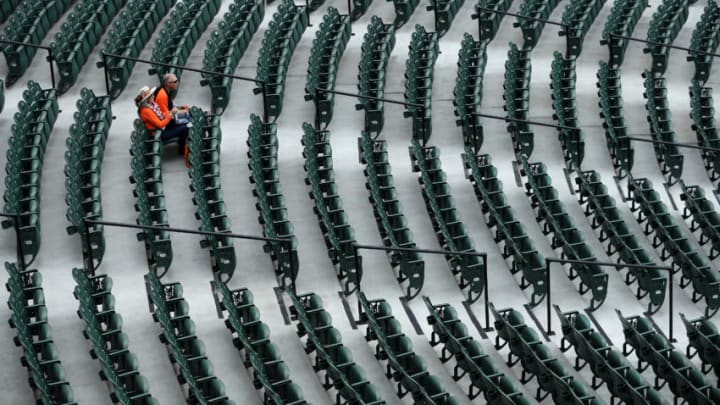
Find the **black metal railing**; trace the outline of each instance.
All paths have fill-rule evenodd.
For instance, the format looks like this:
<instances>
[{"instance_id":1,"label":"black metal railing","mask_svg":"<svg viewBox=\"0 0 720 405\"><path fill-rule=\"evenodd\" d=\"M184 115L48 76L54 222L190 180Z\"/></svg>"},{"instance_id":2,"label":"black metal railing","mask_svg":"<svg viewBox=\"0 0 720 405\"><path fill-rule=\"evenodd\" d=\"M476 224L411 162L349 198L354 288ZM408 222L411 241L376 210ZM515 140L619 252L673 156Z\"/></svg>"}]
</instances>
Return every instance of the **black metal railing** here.
<instances>
[{"instance_id":1,"label":"black metal railing","mask_svg":"<svg viewBox=\"0 0 720 405\"><path fill-rule=\"evenodd\" d=\"M25 46L35 48L42 49L48 52L47 60L49 64L52 88L56 88L56 82L55 78L54 65L55 58L54 56L52 47L36 44L24 42L12 41L13 40L0 39L0 44L6 44L20 46Z\"/></svg>"}]
</instances>

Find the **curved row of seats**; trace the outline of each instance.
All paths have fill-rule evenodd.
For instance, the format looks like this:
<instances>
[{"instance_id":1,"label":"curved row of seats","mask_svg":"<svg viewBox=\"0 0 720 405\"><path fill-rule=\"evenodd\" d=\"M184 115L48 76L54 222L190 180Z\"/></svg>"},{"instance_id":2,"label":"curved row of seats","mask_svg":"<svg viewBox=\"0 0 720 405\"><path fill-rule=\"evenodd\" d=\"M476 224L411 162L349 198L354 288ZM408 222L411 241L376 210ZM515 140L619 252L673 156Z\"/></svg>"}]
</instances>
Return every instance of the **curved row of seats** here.
<instances>
[{"instance_id":1,"label":"curved row of seats","mask_svg":"<svg viewBox=\"0 0 720 405\"><path fill-rule=\"evenodd\" d=\"M191 107L191 126L187 142L189 152L188 159L191 166L188 172L191 180L190 190L194 193L193 204L197 206L195 216L200 222L200 230L208 232L231 233L229 216L227 215L220 182L220 148L221 140L220 117L215 115L208 115L198 107ZM213 274L214 278L226 281L233 277L237 261L233 241L231 237L212 235L205 235L205 239L200 242L200 247L209 249Z\"/></svg>"},{"instance_id":2,"label":"curved row of seats","mask_svg":"<svg viewBox=\"0 0 720 405\"><path fill-rule=\"evenodd\" d=\"M629 40L618 36L631 37L633 32L645 9L648 8L648 0L615 0L603 30L602 36L601 45L607 45L609 49L608 64L613 68L618 68L622 65Z\"/></svg>"},{"instance_id":3,"label":"curved row of seats","mask_svg":"<svg viewBox=\"0 0 720 405\"><path fill-rule=\"evenodd\" d=\"M82 270L75 267L72 271L73 277L77 284L73 294L79 302L78 316L86 323L82 334L93 344L90 353L91 357L98 360L101 366L100 377L107 385L112 403L143 405L154 405L158 404L149 391L148 382L138 369L138 360L135 354L129 351L127 335L122 331L123 319L121 315L115 311L115 299L112 291L113 281L108 275L91 275Z\"/></svg>"},{"instance_id":4,"label":"curved row of seats","mask_svg":"<svg viewBox=\"0 0 720 405\"><path fill-rule=\"evenodd\" d=\"M119 17L115 20L104 42L104 47L101 52L116 55L134 58L138 57L161 21L174 5L177 0L130 0L125 8L119 13ZM108 75L110 90L110 95L114 100L119 96L127 85L131 74L135 65L135 61L110 57L97 63L98 68L104 67Z\"/></svg>"},{"instance_id":5,"label":"curved row of seats","mask_svg":"<svg viewBox=\"0 0 720 405\"><path fill-rule=\"evenodd\" d=\"M599 100L598 104L601 110L599 115L603 120L603 125L608 150L617 176L623 178L629 174L634 164L634 150L628 137L623 107L621 83L621 72L619 68L614 68L604 61L599 62L600 67L597 74L598 81L597 85Z\"/></svg>"},{"instance_id":6,"label":"curved row of seats","mask_svg":"<svg viewBox=\"0 0 720 405\"><path fill-rule=\"evenodd\" d=\"M520 361L522 366L521 384L525 384L536 376L538 384L536 399L540 402L550 394L554 403L585 405L598 405L603 403L595 397L595 393L579 379L572 376L559 359L552 354L548 346L543 343L533 329L526 325L521 313L511 308L498 310L490 303L490 308L495 320L495 328L497 332L495 347L499 350L508 345L510 351L508 355L508 364L511 368Z\"/></svg>"},{"instance_id":7,"label":"curved row of seats","mask_svg":"<svg viewBox=\"0 0 720 405\"><path fill-rule=\"evenodd\" d=\"M336 186L329 132L325 130L315 130L309 123L304 123L302 140L304 163L303 167L306 173L305 183L310 187L309 195L314 204L313 210L318 218L320 227L327 249L328 255L335 269L338 279L342 283L346 293L351 293L359 288L362 275L362 270L358 265L359 260L354 249L356 243L354 230L349 221Z\"/></svg>"},{"instance_id":8,"label":"curved row of seats","mask_svg":"<svg viewBox=\"0 0 720 405\"><path fill-rule=\"evenodd\" d=\"M481 41L490 42L495 36L500 27L502 21L512 4L513 0L484 0L476 2L475 9L476 14L471 17L480 19L479 29L479 33ZM489 9L487 10L482 10L481 8ZM495 10L496 12L489 10Z\"/></svg>"},{"instance_id":9,"label":"curved row of seats","mask_svg":"<svg viewBox=\"0 0 720 405\"><path fill-rule=\"evenodd\" d=\"M703 189L696 185L692 186L686 186L681 180L680 184L682 192L680 197L686 203L681 216L686 220L690 219L690 231L693 232L700 230L700 235L696 238L701 247L710 243L710 248L708 256L711 261L720 255L720 216L715 210L713 204L705 197L705 193Z\"/></svg>"},{"instance_id":10,"label":"curved row of seats","mask_svg":"<svg viewBox=\"0 0 720 405\"><path fill-rule=\"evenodd\" d=\"M423 147L417 141L413 140L410 150L410 155L412 171L419 173L419 181L425 206L439 244L446 251L471 253L477 253L457 210L451 192L446 175L442 168L437 147ZM486 287L483 276L483 272L487 265L482 257L474 255L458 255L446 254L445 259L460 289L464 291L468 301L473 302L478 299Z\"/></svg>"},{"instance_id":11,"label":"curved row of seats","mask_svg":"<svg viewBox=\"0 0 720 405\"><path fill-rule=\"evenodd\" d=\"M128 180L134 185L133 194L136 199L135 210L138 214L136 221L138 225L144 226L165 227L169 226L161 172L162 154L160 137L151 136L142 121L135 119L134 130L131 135L131 169L132 173ZM170 237L170 232L160 229L144 229L137 234L138 241L144 242L146 254L150 268L157 274L164 275L172 263L173 253Z\"/></svg>"},{"instance_id":12,"label":"curved row of seats","mask_svg":"<svg viewBox=\"0 0 720 405\"><path fill-rule=\"evenodd\" d=\"M360 163L365 165L363 172L366 178L366 187L369 192L369 199L372 206L376 224L384 245L389 248L417 248L403 212L394 183L392 172L388 156L387 144L385 140L373 140L367 132L363 132L358 140L359 156ZM389 251L387 256L399 285L403 288L406 298L411 299L415 297L423 287L425 275L425 263L420 253L411 251Z\"/></svg>"},{"instance_id":13,"label":"curved row of seats","mask_svg":"<svg viewBox=\"0 0 720 405\"><path fill-rule=\"evenodd\" d=\"M525 188L536 214L535 219L542 228L542 232L550 237L552 249L562 248L561 258L565 258L587 262L593 262L597 260L590 247L585 243L583 234L576 227L573 220L567 212L563 203L559 200L557 190L553 187L551 179L544 164L540 162L536 163L530 163L522 156L521 161L521 174L526 179ZM601 306L607 296L608 275L601 266L588 263L570 263L569 274L570 281L580 277L578 290L581 295L591 291L590 308L594 310Z\"/></svg>"},{"instance_id":14,"label":"curved row of seats","mask_svg":"<svg viewBox=\"0 0 720 405\"><path fill-rule=\"evenodd\" d=\"M532 50L537 44L546 24L543 20L548 20L550 15L560 2L560 0L524 0L520 7L518 14L525 17L532 17L532 19L517 17L517 21L513 26L521 28L524 40L523 47L524 50Z\"/></svg>"},{"instance_id":15,"label":"curved row of seats","mask_svg":"<svg viewBox=\"0 0 720 405\"><path fill-rule=\"evenodd\" d=\"M253 194L257 200L256 207L259 213L258 219L263 229L264 237L287 239L290 244L273 241L267 241L263 248L271 257L276 276L281 287L293 286L298 273L299 262L297 254L297 247L298 241L294 233L294 228L289 218L280 182L278 170L278 150L277 123L265 123L253 113L250 117L251 122L248 128L248 164L251 174L249 180L254 185Z\"/></svg>"},{"instance_id":16,"label":"curved row of seats","mask_svg":"<svg viewBox=\"0 0 720 405\"><path fill-rule=\"evenodd\" d=\"M65 201L68 206L66 217L71 225L67 229L68 234L80 233L83 247L83 256L86 261L93 260L91 269L97 267L102 261L105 250L104 226L100 225L86 226L85 219L102 219L101 174L106 142L113 119L109 96L97 96L89 89L83 88L80 93L80 98L76 103L77 111L74 115L74 122L69 129L70 135L66 141L67 150L65 154L66 195Z\"/></svg>"},{"instance_id":17,"label":"curved row of seats","mask_svg":"<svg viewBox=\"0 0 720 405\"><path fill-rule=\"evenodd\" d=\"M151 58L152 62L184 66L194 46L221 7L222 0L187 0L176 4L160 33L155 43ZM160 80L165 73L174 73L179 79L184 70L154 64L148 73L157 75Z\"/></svg>"},{"instance_id":18,"label":"curved row of seats","mask_svg":"<svg viewBox=\"0 0 720 405\"><path fill-rule=\"evenodd\" d=\"M301 37L308 25L308 14L305 6L296 6L292 0L284 0L277 8L263 38L257 65L256 79L260 82L261 87L254 90L256 94L264 91L264 100L267 117L271 122L275 122L282 111L285 88L285 81L292 56Z\"/></svg>"},{"instance_id":19,"label":"curved row of seats","mask_svg":"<svg viewBox=\"0 0 720 405\"><path fill-rule=\"evenodd\" d=\"M679 351L675 350L666 337L657 332L649 320L642 316L623 317L621 311L616 310L622 324L625 341L623 345L623 352L625 356L635 352L638 359L638 371L642 371L651 365L656 377L656 388L660 389L666 384L675 396L683 399L692 404L716 404L720 402L720 389L712 386L708 383L701 372Z\"/></svg>"},{"instance_id":20,"label":"curved row of seats","mask_svg":"<svg viewBox=\"0 0 720 405\"><path fill-rule=\"evenodd\" d=\"M405 24L410 18L420 3L420 0L387 0L388 1L392 1L395 11L395 16L394 23L395 28L399 28Z\"/></svg>"},{"instance_id":21,"label":"curved row of seats","mask_svg":"<svg viewBox=\"0 0 720 405\"><path fill-rule=\"evenodd\" d=\"M383 98L386 79L386 73L391 54L395 44L395 26L391 24L385 24L378 16L373 16L365 34L361 48L361 58L359 63L358 84L359 94L366 97ZM373 134L378 134L382 131L384 124L384 101L365 98L359 98L359 102L356 106L357 111L363 109L365 113L364 122L364 131Z\"/></svg>"},{"instance_id":22,"label":"curved row of seats","mask_svg":"<svg viewBox=\"0 0 720 405\"><path fill-rule=\"evenodd\" d=\"M18 102L18 111L14 115L14 123L11 128L5 171L4 212L17 215L15 219L6 219L1 222L3 228L15 227L21 246L18 248L25 258L26 264L31 264L39 251L41 243L40 218L41 176L47 143L57 118L60 112L57 99L57 91L53 89L42 89L35 81L29 81L27 90L23 91L23 100Z\"/></svg>"},{"instance_id":23,"label":"curved row of seats","mask_svg":"<svg viewBox=\"0 0 720 405\"><path fill-rule=\"evenodd\" d=\"M177 376L178 381L188 403L200 403L230 405L236 404L227 398L223 382L214 375L212 364L205 354L205 345L196 334L195 324L189 314L189 305L183 297L183 286L179 283L161 283L155 272L145 274L145 281L154 321L158 323L162 330L159 336L160 340L166 347L169 359Z\"/></svg>"},{"instance_id":24,"label":"curved row of seats","mask_svg":"<svg viewBox=\"0 0 720 405\"><path fill-rule=\"evenodd\" d=\"M639 404L658 405L666 404L661 394L646 382L641 373L634 369L623 355L612 347L605 337L592 328L589 318L578 311L574 311L563 313L556 304L555 310L560 320L563 337L561 343L561 349L564 353L573 346L577 355L575 367L578 371L588 365L593 373L592 380L592 388L596 390L605 384L611 395L611 400L619 399L627 404Z\"/></svg>"},{"instance_id":25,"label":"curved row of seats","mask_svg":"<svg viewBox=\"0 0 720 405\"><path fill-rule=\"evenodd\" d=\"M483 78L487 60L487 40L476 42L470 34L465 33L462 40L457 63L458 68L453 95L454 114L457 118L456 125L462 128L464 145L472 145L474 150L480 150L483 140L483 129L480 117L474 114L479 113L482 101Z\"/></svg>"},{"instance_id":26,"label":"curved row of seats","mask_svg":"<svg viewBox=\"0 0 720 405\"><path fill-rule=\"evenodd\" d=\"M508 58L505 63L505 68L503 88L504 109L507 117L516 120L528 120L530 103L531 59L531 50L520 50L512 41L509 45ZM507 129L511 136L516 156L524 155L530 157L534 147L534 134L527 122L513 121L508 124Z\"/></svg>"},{"instance_id":27,"label":"curved row of seats","mask_svg":"<svg viewBox=\"0 0 720 405\"><path fill-rule=\"evenodd\" d=\"M367 324L366 341L377 341L375 349L375 356L379 362L386 361L386 378L391 379L397 384L397 391L398 397L402 398L409 393L415 404L434 405L450 405L459 404L458 400L449 394L438 377L430 374L423 358L414 351L412 342L402 331L402 327L392 314L392 307L385 299L368 300L363 292L358 292L357 296L360 315L359 324Z\"/></svg>"},{"instance_id":28,"label":"curved row of seats","mask_svg":"<svg viewBox=\"0 0 720 405\"><path fill-rule=\"evenodd\" d=\"M467 145L462 156L465 171L465 175L473 186L476 197L481 206L488 229L494 230L494 241L499 245L503 243L501 254L505 260L511 259L510 270L512 274L521 273L520 286L522 290L532 287L530 301L531 305L536 305L541 302L547 293L545 259L537 250L532 239L528 236L523 225L517 218L513 209L509 204L503 192L502 182L497 178L497 170L488 154L476 155Z\"/></svg>"},{"instance_id":29,"label":"curved row of seats","mask_svg":"<svg viewBox=\"0 0 720 405\"><path fill-rule=\"evenodd\" d=\"M469 380L468 396L472 401L482 392L487 403L515 404L520 405L533 403L517 388L517 381L513 376L499 371L493 358L484 353L481 344L470 335L464 323L458 318L456 310L448 304L433 305L428 297L422 297L431 315L427 317L427 322L433 327L430 342L433 347L442 344L440 359L443 363L455 358L455 365L453 371L453 380L458 381L468 374Z\"/></svg>"},{"instance_id":30,"label":"curved row of seats","mask_svg":"<svg viewBox=\"0 0 720 405\"><path fill-rule=\"evenodd\" d=\"M290 309L292 319L298 321L297 328L297 333L300 338L306 337L305 350L308 355L314 353L314 360L313 369L317 372L324 371L323 389L328 390L335 388L336 403L382 405L386 403L381 397L377 389L367 378L364 369L354 361L352 353L342 342L342 337L339 331L332 324L332 316L324 309L322 299L315 293L296 295L292 289L286 290L292 302Z\"/></svg>"},{"instance_id":31,"label":"curved row of seats","mask_svg":"<svg viewBox=\"0 0 720 405\"><path fill-rule=\"evenodd\" d=\"M84 0L75 6L61 27L60 31L55 34L54 40L49 46L53 49L53 53L59 73L60 79L56 88L61 94L68 90L75 83L82 68L91 55L92 51L99 42L103 34L119 10L124 7L127 0Z\"/></svg>"},{"instance_id":32,"label":"curved row of seats","mask_svg":"<svg viewBox=\"0 0 720 405\"><path fill-rule=\"evenodd\" d=\"M720 8L715 1L709 1L703 12L700 20L697 24L693 32L690 44L690 48L704 53L690 52L686 60L694 62L695 67L694 80L705 82L709 79L713 58L711 54L715 53L720 43Z\"/></svg>"},{"instance_id":33,"label":"curved row of seats","mask_svg":"<svg viewBox=\"0 0 720 405\"><path fill-rule=\"evenodd\" d=\"M451 28L453 20L460 10L464 3L464 0L433 0L430 5L426 7L426 11L435 11L435 30L440 38Z\"/></svg>"},{"instance_id":34,"label":"curved row of seats","mask_svg":"<svg viewBox=\"0 0 720 405\"><path fill-rule=\"evenodd\" d=\"M229 6L229 11L225 13L222 20L207 42L203 60L203 70L222 73L228 75L233 75L240 61L248 47L255 33L261 24L265 14L265 2L254 0L234 0ZM206 73L202 73L203 78L201 85L210 87L212 98L212 104L211 111L217 114L224 112L230 100L233 78L213 75Z\"/></svg>"},{"instance_id":35,"label":"curved row of seats","mask_svg":"<svg viewBox=\"0 0 720 405\"><path fill-rule=\"evenodd\" d=\"M575 92L576 78L576 60L571 58L564 58L561 53L556 51L554 57L551 68L550 83L553 113L553 118L560 125L573 128L580 128ZM570 170L580 169L585 153L584 133L581 129L575 130L564 128L558 128L558 134L566 166Z\"/></svg>"},{"instance_id":36,"label":"curved row of seats","mask_svg":"<svg viewBox=\"0 0 720 405\"><path fill-rule=\"evenodd\" d=\"M5 262L5 268L9 275L6 287L9 292L8 301L8 306L11 311L9 322L10 326L15 329L17 334L13 339L14 345L22 348L23 354L20 359L21 364L28 369L28 381L33 391L33 395L37 403L46 404L54 404L75 405L73 391L66 378L64 369L58 356L57 349L53 339L52 329L48 321L48 315L42 283L42 276L36 269L18 269L14 263Z\"/></svg>"},{"instance_id":37,"label":"curved row of seats","mask_svg":"<svg viewBox=\"0 0 720 405\"><path fill-rule=\"evenodd\" d=\"M8 0L1 3L0 6L0 23L4 23L12 14L18 6L23 0Z\"/></svg>"},{"instance_id":38,"label":"curved row of seats","mask_svg":"<svg viewBox=\"0 0 720 405\"><path fill-rule=\"evenodd\" d=\"M635 179L631 177L628 183L629 197L631 201L630 208L640 223L646 222L644 232L648 237L654 233L652 243L654 248L663 247L660 256L662 260L671 259L674 270L682 270L681 289L691 284L693 288L692 299L697 302L704 298L706 303L706 315L714 314L720 307L720 274L711 266L703 253L694 247L678 226L657 193L652 187L652 183L646 178Z\"/></svg>"},{"instance_id":39,"label":"curved row of seats","mask_svg":"<svg viewBox=\"0 0 720 405\"><path fill-rule=\"evenodd\" d=\"M350 12L350 17L351 21L355 21L364 15L367 11L372 3L372 0L352 0L352 4ZM375 15L372 16L375 17Z\"/></svg>"},{"instance_id":40,"label":"curved row of seats","mask_svg":"<svg viewBox=\"0 0 720 405\"><path fill-rule=\"evenodd\" d=\"M709 373L710 369L713 369L716 375L720 375L720 336L714 323L706 318L702 317L692 320L688 320L682 312L680 316L685 325L689 342L688 343L687 354L688 358L692 358L697 354L702 362L701 371L706 374Z\"/></svg>"},{"instance_id":41,"label":"curved row of seats","mask_svg":"<svg viewBox=\"0 0 720 405\"><path fill-rule=\"evenodd\" d=\"M690 116L693 122L691 127L696 134L699 146L712 148L720 144L720 136L716 127L714 104L712 94L712 88L702 86L699 81L693 80L689 88L690 102ZM700 151L708 177L716 185L720 179L720 156L707 150Z\"/></svg>"},{"instance_id":42,"label":"curved row of seats","mask_svg":"<svg viewBox=\"0 0 720 405\"><path fill-rule=\"evenodd\" d=\"M288 367L282 359L276 345L270 341L270 332L268 326L261 321L259 312L254 303L254 296L251 291L246 288L230 290L224 282L213 282L214 292L224 317L226 327L231 331L234 344L238 350L244 352L243 362L248 371L252 370L254 388L263 390L263 403L279 405L288 404L299 405L306 404L300 387L291 381Z\"/></svg>"},{"instance_id":43,"label":"curved row of seats","mask_svg":"<svg viewBox=\"0 0 720 405\"><path fill-rule=\"evenodd\" d=\"M562 22L565 26L564 30L559 32L561 36L565 35L567 38L566 58L578 57L582 53L584 38L607 0L582 0L580 1L574 1L567 5L562 16Z\"/></svg>"},{"instance_id":44,"label":"curved row of seats","mask_svg":"<svg viewBox=\"0 0 720 405\"><path fill-rule=\"evenodd\" d=\"M409 46L409 55L406 61L405 82L405 88L404 97L407 104L404 118L412 117L413 139L421 139L424 145L430 138L432 131L432 90L434 75L434 66L439 54L439 47L438 34L433 32L427 32L424 27L418 24L413 32Z\"/></svg>"},{"instance_id":45,"label":"curved row of seats","mask_svg":"<svg viewBox=\"0 0 720 405\"><path fill-rule=\"evenodd\" d=\"M352 31L350 16L340 14L336 8L329 7L321 22L311 48L306 78L305 93L305 100L312 100L316 108L315 117L315 124L317 128L327 128L332 119L333 115L335 94L326 91L334 90L341 59L351 35Z\"/></svg>"},{"instance_id":46,"label":"curved row of seats","mask_svg":"<svg viewBox=\"0 0 720 405\"><path fill-rule=\"evenodd\" d=\"M624 281L628 286L637 282L636 299L648 298L647 314L653 314L659 310L665 300L668 275L656 269L650 268L639 268L634 266L657 266L649 254L642 246L634 234L626 224L620 211L616 206L614 198L609 195L607 188L602 182L599 173L594 171L581 171L574 181L578 186L578 200L580 205L585 207L584 213L588 218L593 229L600 229L599 240L607 243L606 252L608 256L617 255L618 263L625 263L634 267L628 267Z\"/></svg>"},{"instance_id":47,"label":"curved row of seats","mask_svg":"<svg viewBox=\"0 0 720 405\"><path fill-rule=\"evenodd\" d=\"M655 75L650 71L646 70L643 74L645 91L642 95L647 101L645 106L651 137L657 141L676 143L677 139L672 124L671 113L667 96L666 81L664 77ZM656 157L661 171L670 185L676 183L682 174L684 157L677 146L673 144L665 144L653 143Z\"/></svg>"},{"instance_id":48,"label":"curved row of seats","mask_svg":"<svg viewBox=\"0 0 720 405\"><path fill-rule=\"evenodd\" d=\"M0 34L0 39L31 44L40 45L50 29L60 18L63 13L67 10L73 1L69 0L56 0L54 1L23 1L12 14L4 29L4 34ZM8 85L12 84L22 77L38 51L38 47L10 44L0 44L0 48L5 56L8 70L6 81Z\"/></svg>"},{"instance_id":49,"label":"curved row of seats","mask_svg":"<svg viewBox=\"0 0 720 405\"><path fill-rule=\"evenodd\" d=\"M647 41L660 43L656 45L649 45L643 49L644 53L650 53L652 57L652 65L651 70L653 74L663 74L667 68L669 61L669 57L670 48L664 45L672 45L687 20L689 13L689 0L663 0L662 4L657 9L651 19L647 34Z\"/></svg>"}]
</instances>

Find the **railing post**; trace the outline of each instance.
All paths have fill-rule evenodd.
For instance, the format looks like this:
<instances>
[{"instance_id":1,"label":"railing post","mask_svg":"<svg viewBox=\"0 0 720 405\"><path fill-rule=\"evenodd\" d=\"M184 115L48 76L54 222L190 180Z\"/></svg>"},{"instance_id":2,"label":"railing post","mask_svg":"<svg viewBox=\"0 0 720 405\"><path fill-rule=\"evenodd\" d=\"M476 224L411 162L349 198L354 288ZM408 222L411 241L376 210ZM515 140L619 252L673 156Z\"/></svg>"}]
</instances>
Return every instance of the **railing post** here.
<instances>
[{"instance_id":1,"label":"railing post","mask_svg":"<svg viewBox=\"0 0 720 405\"><path fill-rule=\"evenodd\" d=\"M49 63L51 79L52 89L56 88L56 84L54 68L53 61L54 63L54 57L52 47L47 47L48 55L47 59Z\"/></svg>"},{"instance_id":2,"label":"railing post","mask_svg":"<svg viewBox=\"0 0 720 405\"><path fill-rule=\"evenodd\" d=\"M268 123L269 121L269 108L267 98L267 85L265 81L264 82L263 80L261 89L263 109L263 119L264 123Z\"/></svg>"},{"instance_id":3,"label":"railing post","mask_svg":"<svg viewBox=\"0 0 720 405\"><path fill-rule=\"evenodd\" d=\"M484 294L485 316L485 333L493 330L490 326L489 301L489 293L488 276L487 253L483 253L482 257L483 259L483 267L484 289Z\"/></svg>"},{"instance_id":4,"label":"railing post","mask_svg":"<svg viewBox=\"0 0 720 405\"><path fill-rule=\"evenodd\" d=\"M105 85L106 89L106 93L109 97L109 101L111 104L112 100L110 84L110 81L108 69L108 57L104 50L101 53L102 57L102 61L104 73Z\"/></svg>"},{"instance_id":5,"label":"railing post","mask_svg":"<svg viewBox=\"0 0 720 405\"><path fill-rule=\"evenodd\" d=\"M83 260L87 260L86 270L88 270L92 276L95 276L95 268L94 259L92 251L92 244L90 239L90 235L88 230L88 226L86 218L82 218L84 231L85 232L81 231L82 244L84 245L83 252ZM85 250L87 251L87 255L85 255Z\"/></svg>"},{"instance_id":6,"label":"railing post","mask_svg":"<svg viewBox=\"0 0 720 405\"><path fill-rule=\"evenodd\" d=\"M547 316L546 335L548 336L552 336L555 334L552 330L551 321L552 321L551 312L552 307L551 302L551 262L555 260L546 258L545 264L546 272L546 286L547 290L546 305Z\"/></svg>"},{"instance_id":7,"label":"railing post","mask_svg":"<svg viewBox=\"0 0 720 405\"><path fill-rule=\"evenodd\" d=\"M358 244L354 242L352 246L354 258L353 256L356 273L357 272L362 268L362 262L359 253L360 248ZM358 284L357 290L361 292L361 280Z\"/></svg>"}]
</instances>

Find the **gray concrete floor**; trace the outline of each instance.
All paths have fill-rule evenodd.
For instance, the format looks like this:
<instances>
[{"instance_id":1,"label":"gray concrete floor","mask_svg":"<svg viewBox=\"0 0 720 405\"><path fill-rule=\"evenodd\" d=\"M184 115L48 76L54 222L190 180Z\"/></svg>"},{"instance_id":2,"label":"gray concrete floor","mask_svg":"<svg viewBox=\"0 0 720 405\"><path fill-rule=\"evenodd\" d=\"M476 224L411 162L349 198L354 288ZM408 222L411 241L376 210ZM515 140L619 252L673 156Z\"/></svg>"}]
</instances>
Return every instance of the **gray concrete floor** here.
<instances>
[{"instance_id":1,"label":"gray concrete floor","mask_svg":"<svg viewBox=\"0 0 720 405\"><path fill-rule=\"evenodd\" d=\"M104 91L103 72L94 66L97 55L87 63L77 84L60 98L61 114L48 145L42 182L42 249L34 265L42 272L54 338L77 401L82 404L110 403L105 386L97 376L99 365L87 355L91 345L81 335L83 323L77 316L70 269L81 265L79 238L65 233L64 146L80 89L86 86L101 95ZM328 258L304 180L300 124L313 119L313 105L303 100L307 63L314 34L328 5L345 11L346 2L330 0L310 17L313 24L305 33L290 64L283 112L278 122L280 176L290 216L299 240L300 273L297 282L298 293L313 292L321 295L348 347L390 404L409 403L410 398L398 399L363 336L365 328L352 329L337 293L341 289ZM489 299L499 308L511 306L524 312L527 323L536 327L522 305L529 301L511 275L484 221L470 183L464 178L461 157L463 150L460 131L454 124L452 95L456 74L457 53L464 32L477 36L477 22L470 18L475 3L467 0L449 32L440 41L441 54L436 63L433 99L433 134L429 144L438 146L459 213L478 250L489 253ZM142 276L147 270L143 248L129 229L106 228L107 251L100 271L113 277L117 311L123 315L131 349L139 356L141 372L149 379L152 394L164 405L184 402L164 348L157 338L160 331L148 312ZM209 283L211 276L208 253L199 247L196 237L173 235L174 263L165 280L181 282L209 356L231 399L242 405L261 402L222 321L217 319ZM335 400L323 390L295 333L295 325L285 325L273 289L276 285L270 262L257 242L237 241L235 246L239 262L230 286L251 288L259 309L306 399L314 404L330 404ZM261 235L247 168L246 141L250 113L261 113L261 98L251 95L252 83L236 82L228 111L223 115L222 186L234 233ZM356 140L362 128L362 114L354 111L355 98L337 97L330 132L338 188L359 244L381 244L367 198ZM598 44L613 2L608 1L587 35L577 69L577 95L580 122L586 135L586 158L582 168L598 170L634 232L642 232L613 184L613 173L598 112L595 82L599 60L607 59L607 49ZM108 138L103 167L102 192L105 220L135 223L132 188L128 181L130 136L135 110L132 100L139 86L155 84L146 67L137 64L127 89L112 106L116 118ZM427 309L419 298L409 304L425 334L416 334L398 299L403 296L382 253L363 252L365 274L362 287L370 299L386 298L431 370L464 405L471 402L463 393L467 382L453 383L450 366L441 364L428 341ZM411 121L402 118L402 107L387 104L384 134L402 206L419 248L438 248L409 159ZM558 257L536 224L527 198L515 182L512 147L504 123L486 119L483 152L491 154L504 184L505 193L543 256ZM563 202L600 261L608 259L569 189L564 176L561 149L554 129L535 129L535 151L529 161L544 161ZM532 56L531 118L551 123L549 75L553 51L566 47L555 26L547 26ZM641 44L631 42L622 71L625 114L630 134L647 134L641 74L651 63ZM489 47L482 110L490 114L502 114L502 82L509 41L520 44L522 37L508 16ZM171 226L197 229L185 165L169 150L162 170ZM669 98L678 142L697 142L690 128L688 89L693 70L682 51L672 51L673 62L667 72ZM7 404L33 403L26 371L19 363L20 350L11 343L15 331L4 326L0 330L0 388ZM594 314L619 350L624 339L614 309L619 308L627 316L643 313L643 306L614 270L610 270L610 291L606 303ZM376 0L366 15L353 24L354 34L341 62L336 89L355 93L362 37L373 13L390 22L395 14L391 3ZM462 308L463 297L442 258L426 255L425 294L436 303L453 303L477 340L482 338ZM416 23L432 28L433 16L420 5L408 23L397 32L397 43L387 72L386 97L403 100L403 77L410 38ZM0 118L0 145L6 145L16 106L28 79L49 87L48 67L40 54L21 81L5 91L7 102ZM552 298L564 311L581 310L589 303L557 268L553 270ZM669 205L651 145L635 143L634 177L649 177ZM688 341L677 312L694 319L703 311L674 280L677 349L684 350ZM185 72L178 101L209 109L210 93L196 73ZM235 74L254 77L262 36L278 1L268 6L266 17ZM686 149L683 180L712 190L697 150ZM187 64L201 68L205 44L230 2L225 1L221 11L200 39ZM687 47L705 2L690 6L690 18L674 44ZM14 260L14 235L8 231L0 233L0 258ZM634 36L644 38L653 12L661 2L653 0L637 26ZM554 335L551 345L570 370L575 352L559 353L560 336ZM497 352L492 346L494 332L482 342L485 350L500 361L508 349ZM668 309L665 305L653 318L660 328L668 330ZM563 1L549 19L559 21L568 1ZM482 322L484 307L481 301L471 307ZM522 387L530 397L538 386L534 380ZM7 306L0 306L0 320L11 317ZM609 403L609 394L604 386L596 394ZM47 45L61 24L57 23L43 42ZM153 38L140 57L151 57ZM589 369L578 373L587 383L591 377ZM678 186L669 191L680 205ZM543 306L535 311L540 320L546 318ZM503 370L519 377L520 367ZM643 374L650 382L654 377L650 369ZM715 74L707 84L711 87L718 82ZM666 387L661 391L670 401L672 397ZM521 2L517 0L510 10L516 12ZM8 69L0 61L0 76ZM356 299L350 296L350 306L356 309ZM672 213L682 223L679 210ZM553 314L555 331L560 324ZM717 383L712 372L707 380Z\"/></svg>"}]
</instances>

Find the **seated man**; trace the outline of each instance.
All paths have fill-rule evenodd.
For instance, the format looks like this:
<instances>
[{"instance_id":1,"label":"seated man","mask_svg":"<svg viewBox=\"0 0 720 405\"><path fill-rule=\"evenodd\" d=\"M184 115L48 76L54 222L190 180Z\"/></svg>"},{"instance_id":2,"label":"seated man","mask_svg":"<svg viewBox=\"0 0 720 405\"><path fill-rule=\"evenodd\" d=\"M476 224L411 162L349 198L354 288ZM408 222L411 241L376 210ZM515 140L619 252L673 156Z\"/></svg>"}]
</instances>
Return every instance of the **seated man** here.
<instances>
[{"instance_id":1,"label":"seated man","mask_svg":"<svg viewBox=\"0 0 720 405\"><path fill-rule=\"evenodd\" d=\"M164 75L163 74L160 87L154 90L155 100L164 114L173 116L174 118L169 125L170 127L187 122L187 118L189 113L189 106L176 106L174 103L174 98L179 86L179 80L175 74L169 73Z\"/></svg>"},{"instance_id":2,"label":"seated man","mask_svg":"<svg viewBox=\"0 0 720 405\"><path fill-rule=\"evenodd\" d=\"M163 113L160 107L155 101L155 88L150 88L144 85L140 90L135 99L136 104L138 108L138 114L153 137L156 136L159 130L161 141L165 144L176 139L179 145L179 154L184 155L186 142L189 133L190 123L171 126L171 122L174 116L170 113Z\"/></svg>"}]
</instances>

